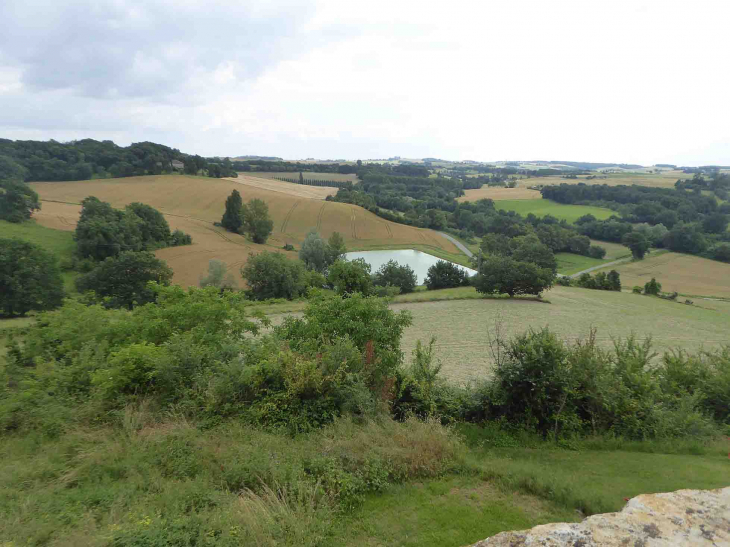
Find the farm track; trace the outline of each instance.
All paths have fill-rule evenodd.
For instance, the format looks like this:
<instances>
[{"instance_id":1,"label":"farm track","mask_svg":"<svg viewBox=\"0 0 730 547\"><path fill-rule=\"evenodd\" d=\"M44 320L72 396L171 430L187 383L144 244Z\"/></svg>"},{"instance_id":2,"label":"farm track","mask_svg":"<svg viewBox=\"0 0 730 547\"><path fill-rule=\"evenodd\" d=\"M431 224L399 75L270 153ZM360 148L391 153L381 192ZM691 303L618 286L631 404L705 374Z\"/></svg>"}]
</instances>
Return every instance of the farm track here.
<instances>
[{"instance_id":1,"label":"farm track","mask_svg":"<svg viewBox=\"0 0 730 547\"><path fill-rule=\"evenodd\" d=\"M355 240L360 239L357 237L356 226L356 220L355 207L351 208L351 221L352 235Z\"/></svg>"},{"instance_id":2,"label":"farm track","mask_svg":"<svg viewBox=\"0 0 730 547\"><path fill-rule=\"evenodd\" d=\"M286 228L292 215L292 214L299 204L300 204L301 200L297 200L292 206L283 221L282 224L280 231L281 233L285 233Z\"/></svg>"},{"instance_id":3,"label":"farm track","mask_svg":"<svg viewBox=\"0 0 730 547\"><path fill-rule=\"evenodd\" d=\"M317 220L317 225L316 223L317 230L318 232L321 228L321 227L323 216L324 211L327 204L327 202L325 202L320 209Z\"/></svg>"},{"instance_id":4,"label":"farm track","mask_svg":"<svg viewBox=\"0 0 730 547\"><path fill-rule=\"evenodd\" d=\"M388 222L385 223L386 231L388 232L388 236L391 240L393 238L393 234Z\"/></svg>"}]
</instances>

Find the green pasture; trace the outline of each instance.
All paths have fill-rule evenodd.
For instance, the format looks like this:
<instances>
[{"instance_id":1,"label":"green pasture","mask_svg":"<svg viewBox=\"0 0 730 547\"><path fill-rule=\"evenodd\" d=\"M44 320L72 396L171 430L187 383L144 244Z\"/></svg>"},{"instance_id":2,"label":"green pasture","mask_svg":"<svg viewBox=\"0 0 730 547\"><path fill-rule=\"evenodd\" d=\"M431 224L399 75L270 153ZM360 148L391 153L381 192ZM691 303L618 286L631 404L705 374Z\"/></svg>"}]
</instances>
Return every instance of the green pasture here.
<instances>
[{"instance_id":1,"label":"green pasture","mask_svg":"<svg viewBox=\"0 0 730 547\"><path fill-rule=\"evenodd\" d=\"M570 223L573 223L582 216L590 214L600 220L607 219L611 216L616 214L614 211L604 208L580 205L569 205L561 204L545 199L534 199L532 200L503 200L495 201L495 207L501 210L513 211L523 216L526 216L531 213L538 217L543 217L547 215L551 215L561 220L565 220Z\"/></svg>"}]
</instances>

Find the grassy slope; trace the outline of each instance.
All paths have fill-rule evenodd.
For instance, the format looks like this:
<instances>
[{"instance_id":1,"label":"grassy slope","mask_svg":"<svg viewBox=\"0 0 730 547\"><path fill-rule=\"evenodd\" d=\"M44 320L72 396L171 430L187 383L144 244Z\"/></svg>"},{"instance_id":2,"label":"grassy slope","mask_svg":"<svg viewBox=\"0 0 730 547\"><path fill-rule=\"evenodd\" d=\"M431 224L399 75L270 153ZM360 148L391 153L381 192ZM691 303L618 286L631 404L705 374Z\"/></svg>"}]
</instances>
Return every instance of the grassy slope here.
<instances>
[{"instance_id":1,"label":"grassy slope","mask_svg":"<svg viewBox=\"0 0 730 547\"><path fill-rule=\"evenodd\" d=\"M598 207L578 205L565 205L543 199L501 200L495 202L495 206L499 209L516 212L523 216L526 216L531 213L539 217L545 216L549 214L561 220L565 220L572 223L582 216L587 214L591 214L600 220L608 218L616 213L608 209Z\"/></svg>"},{"instance_id":2,"label":"grassy slope","mask_svg":"<svg viewBox=\"0 0 730 547\"><path fill-rule=\"evenodd\" d=\"M40 246L55 256L60 260L72 258L76 247L72 232L52 229L41 225L32 220L18 224L0 220L0 237L9 238L17 238ZM62 276L64 283L64 287L67 292L75 292L74 281L77 276L77 272L63 271Z\"/></svg>"},{"instance_id":3,"label":"grassy slope","mask_svg":"<svg viewBox=\"0 0 730 547\"><path fill-rule=\"evenodd\" d=\"M624 287L629 288L635 285L642 286L654 276L662 285L662 290L666 292L677 292L681 295L692 296L703 296L725 298L730 298L730 264L691 255L662 251L654 251L643 260L621 264L614 268L620 273Z\"/></svg>"}]
</instances>

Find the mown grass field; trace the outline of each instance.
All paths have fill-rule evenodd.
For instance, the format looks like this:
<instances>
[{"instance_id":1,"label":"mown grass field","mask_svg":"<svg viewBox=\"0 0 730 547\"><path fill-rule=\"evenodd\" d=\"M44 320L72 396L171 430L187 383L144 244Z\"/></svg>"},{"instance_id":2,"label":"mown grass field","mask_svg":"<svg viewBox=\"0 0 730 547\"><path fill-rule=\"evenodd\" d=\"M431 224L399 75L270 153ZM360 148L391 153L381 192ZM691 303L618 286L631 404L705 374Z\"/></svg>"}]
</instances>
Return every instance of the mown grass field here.
<instances>
[{"instance_id":1,"label":"mown grass field","mask_svg":"<svg viewBox=\"0 0 730 547\"><path fill-rule=\"evenodd\" d=\"M357 206L302 197L243 184L238 179L230 180L165 175L89 181L35 183L31 184L43 201L43 208L37 215L38 223L56 229L73 230L79 214L81 201L90 194L119 208L136 200L153 206L165 215L172 229L179 228L192 235L194 245L160 250L157 255L168 262L175 272L174 282L185 286L196 284L206 271L209 259L220 259L236 270L244 264L250 252L280 249L289 242L298 249L307 233L316 228L325 239L335 231L342 233L349 250L363 250L375 248L416 248L427 252L459 255L459 251L452 243L435 232L386 221ZM267 202L274 224L274 230L266 245L256 245L243 237L214 226L213 222L219 222L224 211L226 198L235 188L241 192L244 202L257 197ZM291 184L297 188L310 188Z\"/></svg>"},{"instance_id":2,"label":"mown grass field","mask_svg":"<svg viewBox=\"0 0 730 547\"><path fill-rule=\"evenodd\" d=\"M413 314L413 325L404 332L403 349L408 359L418 340L426 342L434 335L436 339L437 356L443 362L443 374L452 381L463 382L489 375L493 362L488 341L488 336L497 321L501 323L504 335L508 338L531 328L539 329L547 326L567 342L586 337L591 328L596 328L599 343L608 349L613 345L612 338L625 338L634 333L640 341L650 336L655 350L661 352L677 347L692 350L717 347L728 342L728 326L730 322L730 303L699 300L692 306L648 296L557 286L544 294L549 303L517 299L480 299L473 288L449 289L473 299L415 303L411 302L393 303L395 310L407 309ZM418 299L419 293L414 293L413 300Z\"/></svg>"},{"instance_id":3,"label":"mown grass field","mask_svg":"<svg viewBox=\"0 0 730 547\"><path fill-rule=\"evenodd\" d=\"M523 186L519 186L515 188L490 187L486 185L479 189L465 190L465 195L457 198L458 202L476 201L482 199L491 199L496 201L501 200L528 200L541 199L540 191L529 189Z\"/></svg>"},{"instance_id":4,"label":"mown grass field","mask_svg":"<svg viewBox=\"0 0 730 547\"><path fill-rule=\"evenodd\" d=\"M348 181L357 182L358 178L356 174L324 173L306 172L302 172L304 179L322 180L344 182ZM252 171L250 172L239 172L239 176L247 176L259 178L274 179L277 177L298 179L299 175L299 172L260 172Z\"/></svg>"},{"instance_id":5,"label":"mown grass field","mask_svg":"<svg viewBox=\"0 0 730 547\"><path fill-rule=\"evenodd\" d=\"M624 263L614 267L620 274L624 288L630 288L635 285L642 286L654 276L662 285L662 290L666 292L677 292L682 295L730 298L730 264L720 262L691 255L670 252L656 253L649 253L644 260Z\"/></svg>"},{"instance_id":6,"label":"mown grass field","mask_svg":"<svg viewBox=\"0 0 730 547\"><path fill-rule=\"evenodd\" d=\"M538 217L542 217L549 214L561 220L573 223L583 215L590 214L601 220L608 218L616 213L608 209L598 207L578 205L567 205L558 203L540 198L531 200L503 200L495 202L495 207L502 210L513 211L525 216L531 213Z\"/></svg>"}]
</instances>

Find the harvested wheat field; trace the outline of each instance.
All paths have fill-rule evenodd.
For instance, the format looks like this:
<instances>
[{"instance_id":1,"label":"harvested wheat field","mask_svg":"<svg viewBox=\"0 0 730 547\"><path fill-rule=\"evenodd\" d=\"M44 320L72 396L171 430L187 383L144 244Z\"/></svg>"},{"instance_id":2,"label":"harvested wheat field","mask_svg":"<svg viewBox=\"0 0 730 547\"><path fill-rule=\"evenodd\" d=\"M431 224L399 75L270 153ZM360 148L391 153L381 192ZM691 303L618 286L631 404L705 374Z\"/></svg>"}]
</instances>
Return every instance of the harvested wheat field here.
<instances>
[{"instance_id":1,"label":"harvested wheat field","mask_svg":"<svg viewBox=\"0 0 730 547\"><path fill-rule=\"evenodd\" d=\"M506 200L541 199L542 195L539 191L530 189L525 187L510 188L498 187L490 187L486 185L479 189L465 190L465 195L457 198L458 202L476 201L481 199Z\"/></svg>"},{"instance_id":2,"label":"harvested wheat field","mask_svg":"<svg viewBox=\"0 0 730 547\"><path fill-rule=\"evenodd\" d=\"M638 285L642 286L654 276L662 285L662 291L667 292L677 292L683 295L694 295L730 298L730 264L720 262L691 255L669 252L649 254L644 260L626 263L613 267L620 273L622 284L625 289Z\"/></svg>"},{"instance_id":3,"label":"harvested wheat field","mask_svg":"<svg viewBox=\"0 0 730 547\"><path fill-rule=\"evenodd\" d=\"M304 178L307 179L322 180L344 182L350 181L357 182L358 178L356 174L327 173L311 172L302 172ZM299 177L299 171L291 172L271 172L251 171L249 172L238 172L239 177L244 176L271 179L278 177L296 179Z\"/></svg>"},{"instance_id":4,"label":"harvested wheat field","mask_svg":"<svg viewBox=\"0 0 730 547\"><path fill-rule=\"evenodd\" d=\"M328 195L334 195L338 188L308 186L266 178L258 178L252 175L244 174L239 174L239 178L228 178L224 179L246 186L287 194L292 196L299 197L324 200Z\"/></svg>"},{"instance_id":5,"label":"harvested wheat field","mask_svg":"<svg viewBox=\"0 0 730 547\"><path fill-rule=\"evenodd\" d=\"M208 259L217 258L237 268L244 263L249 252L280 249L288 242L298 248L310 229L316 229L326 238L335 230L342 234L350 251L380 245L405 248L416 244L421 250L459 254L458 250L452 243L435 232L386 221L357 206L296 196L247 185L231 180L164 175L87 181L31 183L32 188L39 194L44 206L37 216L39 223L51 227L72 230L78 218L80 201L91 194L120 208L132 202L143 202L156 208L164 214L172 229L179 228L193 236L193 245L157 251L159 257L165 259L175 272L174 282L183 285L197 284L201 274L207 271ZM226 198L234 188L239 190L245 202L258 197L267 203L274 223L274 230L266 245L257 245L240 236L214 226L213 222L219 222L224 211Z\"/></svg>"},{"instance_id":6,"label":"harvested wheat field","mask_svg":"<svg viewBox=\"0 0 730 547\"><path fill-rule=\"evenodd\" d=\"M566 179L560 176L542 177L538 177L520 180L520 185L525 187L534 186L543 186L564 184L573 184L582 183L590 185L597 184L605 184L610 186L627 185L635 185L651 187L669 188L673 188L678 179L685 179L692 178L692 174L686 174L681 171L674 170L658 173L610 173L606 174L600 173L596 173L597 177L589 180L587 178L588 175L580 175L575 179Z\"/></svg>"},{"instance_id":7,"label":"harvested wheat field","mask_svg":"<svg viewBox=\"0 0 730 547\"><path fill-rule=\"evenodd\" d=\"M690 350L715 348L729 342L730 309L726 302L698 301L692 306L648 296L574 288L556 287L545 294L551 304L516 299L482 299L393 304L393 310L410 310L415 321L404 333L402 348L409 363L417 340L428 342L431 336L436 336L437 357L443 362L443 373L448 379L463 382L488 375L493 364L488 342L488 333L494 328L495 322L501 318L504 336L508 338L521 333L531 327L537 329L547 326L565 340L570 341L587 336L591 327L596 328L599 343L608 350L613 346L612 337L626 337L634 333L640 341L651 335L655 351L662 352L678 346Z\"/></svg>"}]
</instances>

